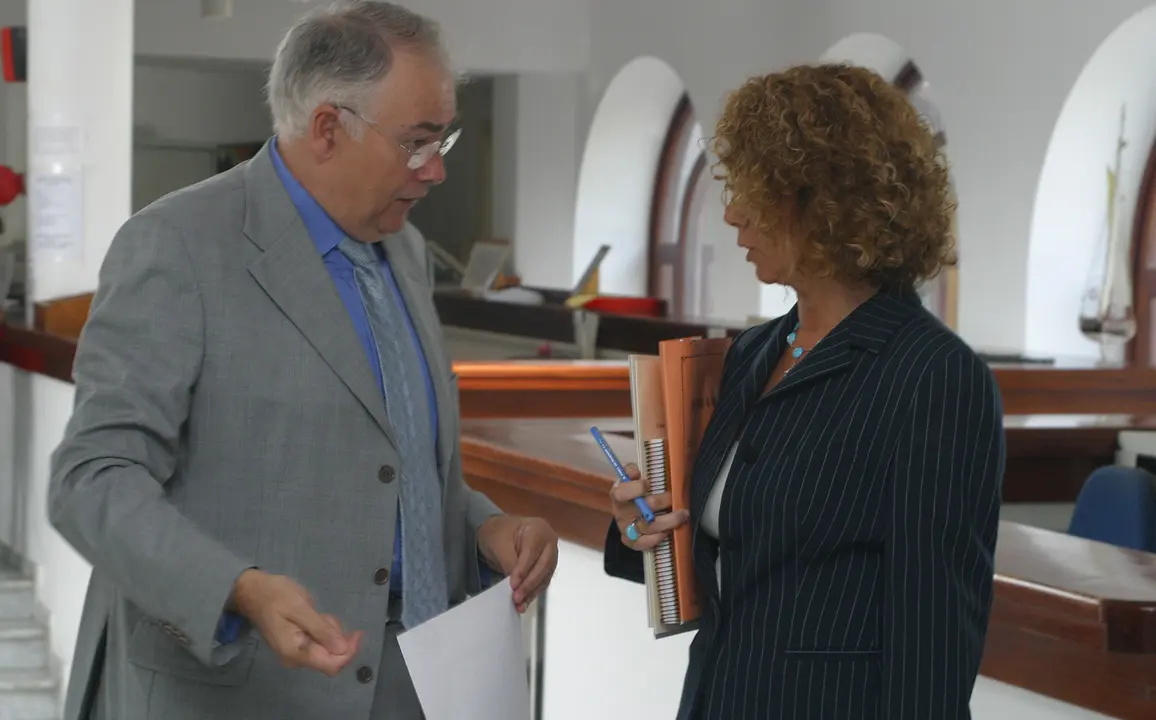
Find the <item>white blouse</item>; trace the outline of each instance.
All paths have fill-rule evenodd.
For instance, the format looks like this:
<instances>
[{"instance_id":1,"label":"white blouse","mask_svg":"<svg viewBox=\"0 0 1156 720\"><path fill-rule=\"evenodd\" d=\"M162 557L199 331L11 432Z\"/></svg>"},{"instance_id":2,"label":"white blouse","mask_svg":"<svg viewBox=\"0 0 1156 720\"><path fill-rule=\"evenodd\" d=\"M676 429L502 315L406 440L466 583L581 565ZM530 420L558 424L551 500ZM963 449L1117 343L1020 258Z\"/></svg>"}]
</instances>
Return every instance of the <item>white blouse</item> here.
<instances>
[{"instance_id":1,"label":"white blouse","mask_svg":"<svg viewBox=\"0 0 1156 720\"><path fill-rule=\"evenodd\" d=\"M701 523L702 528L707 535L718 541L719 535L719 521L721 502L726 482L738 448L737 441L730 448L720 468L714 484L706 502ZM721 556L716 561L716 577L721 596Z\"/></svg>"}]
</instances>

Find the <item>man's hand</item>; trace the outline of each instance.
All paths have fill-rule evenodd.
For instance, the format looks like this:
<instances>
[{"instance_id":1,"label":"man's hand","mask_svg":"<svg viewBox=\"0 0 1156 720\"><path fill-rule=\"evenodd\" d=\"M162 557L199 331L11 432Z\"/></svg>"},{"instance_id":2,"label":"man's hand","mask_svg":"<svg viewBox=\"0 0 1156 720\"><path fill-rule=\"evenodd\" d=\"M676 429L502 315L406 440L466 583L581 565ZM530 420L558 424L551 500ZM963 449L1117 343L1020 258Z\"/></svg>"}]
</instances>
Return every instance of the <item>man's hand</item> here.
<instances>
[{"instance_id":1,"label":"man's hand","mask_svg":"<svg viewBox=\"0 0 1156 720\"><path fill-rule=\"evenodd\" d=\"M515 604L519 613L524 612L529 604L547 587L556 568L558 556L558 536L543 519L497 516L486 521L478 530L478 540L479 552L490 567L509 577Z\"/></svg>"},{"instance_id":2,"label":"man's hand","mask_svg":"<svg viewBox=\"0 0 1156 720\"><path fill-rule=\"evenodd\" d=\"M346 635L335 617L318 613L308 593L298 584L286 576L270 574L256 569L245 570L236 582L231 609L247 618L257 629L264 640L286 666L292 668L307 667L331 676L336 675L357 655L363 632L357 631Z\"/></svg>"}]
</instances>

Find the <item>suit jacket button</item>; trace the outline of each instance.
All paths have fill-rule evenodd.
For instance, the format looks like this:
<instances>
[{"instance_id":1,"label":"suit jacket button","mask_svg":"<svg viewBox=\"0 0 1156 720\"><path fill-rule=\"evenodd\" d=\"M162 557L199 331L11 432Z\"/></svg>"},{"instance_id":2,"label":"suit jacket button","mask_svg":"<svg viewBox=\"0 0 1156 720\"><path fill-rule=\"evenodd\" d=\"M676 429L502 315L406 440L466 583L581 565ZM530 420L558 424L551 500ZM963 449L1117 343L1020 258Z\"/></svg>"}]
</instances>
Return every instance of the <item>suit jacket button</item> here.
<instances>
[{"instance_id":1,"label":"suit jacket button","mask_svg":"<svg viewBox=\"0 0 1156 720\"><path fill-rule=\"evenodd\" d=\"M369 683L373 677L373 671L367 666L361 666L356 670L356 675L358 682L365 684Z\"/></svg>"},{"instance_id":2,"label":"suit jacket button","mask_svg":"<svg viewBox=\"0 0 1156 720\"><path fill-rule=\"evenodd\" d=\"M393 482L396 476L396 472L393 467L386 465L380 468L378 472L378 479L383 483L387 484Z\"/></svg>"},{"instance_id":3,"label":"suit jacket button","mask_svg":"<svg viewBox=\"0 0 1156 720\"><path fill-rule=\"evenodd\" d=\"M390 575L389 569L385 568L379 568L374 575L374 582L378 585L384 585L388 583Z\"/></svg>"}]
</instances>

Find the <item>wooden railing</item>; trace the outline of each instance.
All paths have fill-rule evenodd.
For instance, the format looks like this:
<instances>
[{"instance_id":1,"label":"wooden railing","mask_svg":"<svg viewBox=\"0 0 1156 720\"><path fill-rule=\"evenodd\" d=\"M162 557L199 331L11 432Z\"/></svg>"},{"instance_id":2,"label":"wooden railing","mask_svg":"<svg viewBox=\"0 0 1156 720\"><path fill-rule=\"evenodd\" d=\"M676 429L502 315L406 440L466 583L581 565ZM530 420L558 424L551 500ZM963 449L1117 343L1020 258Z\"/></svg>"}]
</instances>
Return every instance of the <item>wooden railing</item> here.
<instances>
[{"instance_id":1,"label":"wooden railing","mask_svg":"<svg viewBox=\"0 0 1156 720\"><path fill-rule=\"evenodd\" d=\"M475 417L624 417L629 415L629 388L625 361L541 361L454 363L459 376L464 414ZM992 365L1007 414L1150 414L1156 406L1156 369L1063 369L1034 363L1002 364ZM0 320L0 360L70 382L75 343L88 313L91 294L37 305L32 328L18 319ZM568 337L573 331L566 308L530 307L489 303L451 293L438 295L438 306L447 325L454 325L455 318L501 332L506 324L512 334L535 332L546 339L553 333ZM639 318L606 315L600 320L599 345L637 352L655 352L658 340L719 330L733 334L737 327L713 327L700 321Z\"/></svg>"}]
</instances>

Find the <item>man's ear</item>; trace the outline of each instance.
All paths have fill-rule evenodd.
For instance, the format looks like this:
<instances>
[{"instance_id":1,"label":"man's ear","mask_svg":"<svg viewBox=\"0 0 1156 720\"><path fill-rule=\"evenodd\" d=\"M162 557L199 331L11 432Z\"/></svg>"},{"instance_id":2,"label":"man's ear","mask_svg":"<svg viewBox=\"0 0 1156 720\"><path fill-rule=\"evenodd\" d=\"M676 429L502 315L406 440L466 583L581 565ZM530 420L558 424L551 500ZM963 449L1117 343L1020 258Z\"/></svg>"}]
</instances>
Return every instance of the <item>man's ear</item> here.
<instances>
[{"instance_id":1,"label":"man's ear","mask_svg":"<svg viewBox=\"0 0 1156 720\"><path fill-rule=\"evenodd\" d=\"M335 151L338 135L345 132L342 122L341 113L345 112L333 105L326 104L316 108L310 118L310 122L306 131L310 147L318 160L325 160L332 156Z\"/></svg>"}]
</instances>

